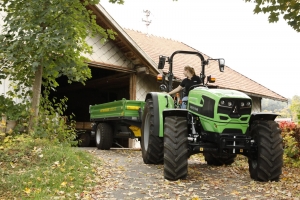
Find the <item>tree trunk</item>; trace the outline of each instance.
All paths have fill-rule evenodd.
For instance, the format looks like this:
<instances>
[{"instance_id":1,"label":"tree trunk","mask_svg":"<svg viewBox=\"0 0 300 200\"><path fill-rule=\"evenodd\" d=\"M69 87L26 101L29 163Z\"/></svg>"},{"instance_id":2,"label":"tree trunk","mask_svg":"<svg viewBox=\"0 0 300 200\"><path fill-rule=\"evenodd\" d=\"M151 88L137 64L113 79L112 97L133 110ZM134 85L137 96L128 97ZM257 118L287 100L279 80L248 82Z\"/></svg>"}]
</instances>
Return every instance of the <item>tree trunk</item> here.
<instances>
[{"instance_id":1,"label":"tree trunk","mask_svg":"<svg viewBox=\"0 0 300 200\"><path fill-rule=\"evenodd\" d=\"M38 68L35 73L35 78L33 86L33 94L31 108L31 113L28 130L29 130L29 133L32 130L34 123L38 116L39 112L39 108L41 92L42 78L43 71L43 67L42 66L38 66Z\"/></svg>"}]
</instances>

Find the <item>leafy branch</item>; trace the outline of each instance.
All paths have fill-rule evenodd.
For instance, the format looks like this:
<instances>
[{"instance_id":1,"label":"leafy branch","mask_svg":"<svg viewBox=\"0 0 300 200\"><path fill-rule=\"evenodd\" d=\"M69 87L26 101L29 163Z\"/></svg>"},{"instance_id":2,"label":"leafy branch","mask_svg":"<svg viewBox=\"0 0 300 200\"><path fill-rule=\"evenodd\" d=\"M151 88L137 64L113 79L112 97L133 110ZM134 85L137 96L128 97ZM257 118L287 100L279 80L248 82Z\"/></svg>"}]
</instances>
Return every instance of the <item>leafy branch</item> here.
<instances>
[{"instance_id":1,"label":"leafy branch","mask_svg":"<svg viewBox=\"0 0 300 200\"><path fill-rule=\"evenodd\" d=\"M268 14L268 21L271 23L278 22L280 16L283 16L283 19L287 21L288 25L289 25L295 30L300 33L300 18L299 14L300 8L300 4L299 0L244 0L247 2L253 2L256 4L254 10L253 10L255 14L262 13Z\"/></svg>"}]
</instances>

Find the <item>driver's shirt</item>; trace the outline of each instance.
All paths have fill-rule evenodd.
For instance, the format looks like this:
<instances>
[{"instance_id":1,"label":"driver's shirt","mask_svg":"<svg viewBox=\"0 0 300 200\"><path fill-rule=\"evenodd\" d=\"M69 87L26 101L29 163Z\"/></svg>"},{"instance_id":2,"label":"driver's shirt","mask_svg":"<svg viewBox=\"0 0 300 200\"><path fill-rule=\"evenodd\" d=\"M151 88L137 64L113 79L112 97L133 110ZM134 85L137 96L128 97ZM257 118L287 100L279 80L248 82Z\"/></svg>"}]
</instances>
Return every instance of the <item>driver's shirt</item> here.
<instances>
[{"instance_id":1,"label":"driver's shirt","mask_svg":"<svg viewBox=\"0 0 300 200\"><path fill-rule=\"evenodd\" d=\"M183 80L180 84L180 86L185 88L184 91L184 96L188 96L190 89L191 86L193 85L200 84L201 82L201 80L199 76L194 75L191 79L186 78L184 79Z\"/></svg>"}]
</instances>

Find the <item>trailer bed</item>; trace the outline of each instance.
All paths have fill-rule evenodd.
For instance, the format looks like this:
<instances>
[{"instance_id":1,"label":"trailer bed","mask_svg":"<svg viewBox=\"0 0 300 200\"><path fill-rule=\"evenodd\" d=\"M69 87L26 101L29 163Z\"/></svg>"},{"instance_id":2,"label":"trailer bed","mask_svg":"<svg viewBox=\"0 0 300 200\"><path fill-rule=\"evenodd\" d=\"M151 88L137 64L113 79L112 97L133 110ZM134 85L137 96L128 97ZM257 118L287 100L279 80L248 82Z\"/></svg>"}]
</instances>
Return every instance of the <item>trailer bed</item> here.
<instances>
[{"instance_id":1,"label":"trailer bed","mask_svg":"<svg viewBox=\"0 0 300 200\"><path fill-rule=\"evenodd\" d=\"M123 119L136 121L140 121L141 119L141 113L144 108L145 103L144 101L128 100L124 99L116 101L100 104L92 105L89 107L90 117L90 121L101 121L112 120Z\"/></svg>"}]
</instances>

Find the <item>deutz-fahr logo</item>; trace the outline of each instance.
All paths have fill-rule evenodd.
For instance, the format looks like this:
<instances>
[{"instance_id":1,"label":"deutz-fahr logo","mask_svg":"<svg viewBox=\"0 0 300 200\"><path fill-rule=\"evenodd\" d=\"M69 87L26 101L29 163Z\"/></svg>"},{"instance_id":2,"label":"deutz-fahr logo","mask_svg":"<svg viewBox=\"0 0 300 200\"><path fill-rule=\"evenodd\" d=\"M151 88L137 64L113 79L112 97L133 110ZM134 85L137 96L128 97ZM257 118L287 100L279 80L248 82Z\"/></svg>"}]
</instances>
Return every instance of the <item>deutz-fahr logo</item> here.
<instances>
[{"instance_id":1,"label":"deutz-fahr logo","mask_svg":"<svg viewBox=\"0 0 300 200\"><path fill-rule=\"evenodd\" d=\"M199 107L195 106L190 104L189 109L196 112L199 112Z\"/></svg>"}]
</instances>

